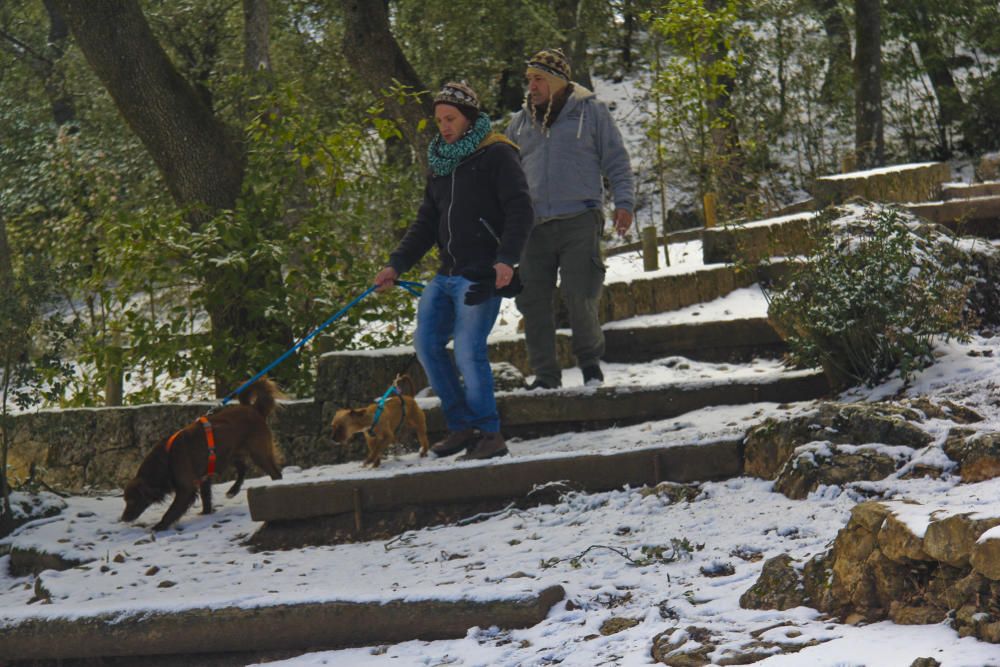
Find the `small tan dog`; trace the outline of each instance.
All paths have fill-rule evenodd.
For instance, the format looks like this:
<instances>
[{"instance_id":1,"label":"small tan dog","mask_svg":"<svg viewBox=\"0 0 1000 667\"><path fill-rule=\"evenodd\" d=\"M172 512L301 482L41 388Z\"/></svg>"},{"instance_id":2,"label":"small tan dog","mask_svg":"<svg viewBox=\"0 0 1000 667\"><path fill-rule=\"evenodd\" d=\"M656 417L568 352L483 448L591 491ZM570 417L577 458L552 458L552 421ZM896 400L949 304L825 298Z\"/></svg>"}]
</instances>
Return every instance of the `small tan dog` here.
<instances>
[{"instance_id":1,"label":"small tan dog","mask_svg":"<svg viewBox=\"0 0 1000 667\"><path fill-rule=\"evenodd\" d=\"M363 432L367 445L368 455L364 461L363 466L379 467L381 459L388 445L397 441L400 429L405 425L416 433L420 446L420 457L427 456L429 445L427 434L425 415L414 399L413 382L407 375L399 375L393 383L393 391L379 401L365 408L347 408L338 410L332 420L333 440L339 444L346 444L355 433ZM399 386L404 382L408 385L409 393L403 392ZM376 423L376 417L381 402L382 408Z\"/></svg>"}]
</instances>

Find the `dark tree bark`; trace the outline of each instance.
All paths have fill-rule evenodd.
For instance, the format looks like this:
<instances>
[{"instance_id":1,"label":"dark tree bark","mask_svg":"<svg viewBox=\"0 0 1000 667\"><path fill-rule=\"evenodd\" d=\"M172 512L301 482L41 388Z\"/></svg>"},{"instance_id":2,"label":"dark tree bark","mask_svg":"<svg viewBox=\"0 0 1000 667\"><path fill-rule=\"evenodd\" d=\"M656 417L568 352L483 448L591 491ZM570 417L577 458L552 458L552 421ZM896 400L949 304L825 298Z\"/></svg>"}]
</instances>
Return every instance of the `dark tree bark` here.
<instances>
[{"instance_id":1,"label":"dark tree bark","mask_svg":"<svg viewBox=\"0 0 1000 667\"><path fill-rule=\"evenodd\" d=\"M411 91L423 93L428 90L406 57L390 30L386 0L339 0L344 13L344 35L343 50L347 60L357 75L377 98L384 99L386 115L401 122L400 130L422 164L426 164L426 149L431 137L432 124L423 132L419 132L419 123L429 118L432 114L431 96L422 93L418 102L409 97L402 105L394 96L384 97L384 91L389 89L397 82L409 87Z\"/></svg>"},{"instance_id":2,"label":"dark tree bark","mask_svg":"<svg viewBox=\"0 0 1000 667\"><path fill-rule=\"evenodd\" d=\"M633 65L633 45L635 34L636 17L632 4L632 0L623 0L622 6L623 24L622 53L622 65L625 73L631 73Z\"/></svg>"},{"instance_id":3,"label":"dark tree bark","mask_svg":"<svg viewBox=\"0 0 1000 667\"><path fill-rule=\"evenodd\" d=\"M884 132L882 102L881 65L881 0L855 0L856 42L856 55L854 64L855 80L855 150L858 167L862 169L884 165Z\"/></svg>"},{"instance_id":4,"label":"dark tree bark","mask_svg":"<svg viewBox=\"0 0 1000 667\"><path fill-rule=\"evenodd\" d=\"M902 30L916 45L922 66L930 81L934 91L938 107L939 157L947 158L951 152L948 130L949 126L962 118L965 108L965 103L949 66L949 58L938 34L935 19L927 10L927 6L922 2L911 0L898 0L887 5L887 9L894 14L901 24Z\"/></svg>"},{"instance_id":5,"label":"dark tree bark","mask_svg":"<svg viewBox=\"0 0 1000 667\"><path fill-rule=\"evenodd\" d=\"M49 102L53 120L60 127L76 119L75 106L66 85L65 73L60 61L65 52L69 34L65 21L51 0L44 0L44 7L49 19L49 28L46 47L34 47L15 36L0 31L0 47L25 63L41 81L43 89Z\"/></svg>"},{"instance_id":6,"label":"dark tree bark","mask_svg":"<svg viewBox=\"0 0 1000 667\"><path fill-rule=\"evenodd\" d=\"M827 38L827 68L821 90L823 100L832 103L841 92L849 90L852 67L850 29L840 7L839 0L813 0L813 4L821 19Z\"/></svg>"},{"instance_id":7,"label":"dark tree bark","mask_svg":"<svg viewBox=\"0 0 1000 667\"><path fill-rule=\"evenodd\" d=\"M72 98L66 86L65 72L59 61L64 54L69 35L69 30L64 19L58 11L51 0L45 0L44 4L50 23L47 48L50 62L45 81L45 90L51 104L53 117L56 124L61 126L75 120L76 113Z\"/></svg>"},{"instance_id":8,"label":"dark tree bark","mask_svg":"<svg viewBox=\"0 0 1000 667\"><path fill-rule=\"evenodd\" d=\"M65 19L88 62L109 92L124 120L143 143L160 171L175 202L189 212L188 219L195 230L220 210L233 209L241 192L245 165L245 152L236 132L216 118L196 90L181 76L154 36L136 0L52 0ZM205 280L205 301L212 325L212 343L217 395L224 395L255 370L254 366L281 352L292 341L289 329L280 320L267 318L249 305L262 290L283 290L276 266L256 264L244 270L229 268Z\"/></svg>"},{"instance_id":9,"label":"dark tree bark","mask_svg":"<svg viewBox=\"0 0 1000 667\"><path fill-rule=\"evenodd\" d=\"M125 121L145 145L176 201L183 206L202 207L210 211L233 208L240 193L244 172L244 153L235 136L212 113L192 87L175 68L155 38L136 0L53 0L65 17L84 56L110 94ZM205 216L194 215L195 223Z\"/></svg>"},{"instance_id":10,"label":"dark tree bark","mask_svg":"<svg viewBox=\"0 0 1000 667\"><path fill-rule=\"evenodd\" d=\"M267 0L243 0L244 30L244 70L249 74L261 72L269 73L272 71L270 53L270 20L269 9Z\"/></svg>"},{"instance_id":11,"label":"dark tree bark","mask_svg":"<svg viewBox=\"0 0 1000 667\"><path fill-rule=\"evenodd\" d=\"M562 42L558 45L570 60L573 80L585 87L592 90L593 84L590 74L590 64L587 52L587 38L582 14L585 0L556 0L555 5L556 16L558 27L563 36Z\"/></svg>"}]
</instances>

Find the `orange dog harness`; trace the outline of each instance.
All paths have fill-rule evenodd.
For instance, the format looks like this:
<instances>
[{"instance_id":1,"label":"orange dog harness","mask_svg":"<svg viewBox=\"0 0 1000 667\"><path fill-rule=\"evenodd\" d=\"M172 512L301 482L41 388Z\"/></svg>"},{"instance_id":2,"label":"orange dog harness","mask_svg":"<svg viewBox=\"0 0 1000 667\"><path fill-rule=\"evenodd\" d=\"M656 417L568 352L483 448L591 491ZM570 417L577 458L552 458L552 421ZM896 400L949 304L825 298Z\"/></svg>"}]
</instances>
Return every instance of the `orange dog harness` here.
<instances>
[{"instance_id":1,"label":"orange dog harness","mask_svg":"<svg viewBox=\"0 0 1000 667\"><path fill-rule=\"evenodd\" d=\"M202 423L205 433L206 441L208 449L208 466L205 478L211 477L215 474L216 458L214 433L213 428L209 420L206 416L200 416L197 421ZM184 429L181 429L173 434L168 440L166 446L167 453L169 453L176 439Z\"/></svg>"}]
</instances>

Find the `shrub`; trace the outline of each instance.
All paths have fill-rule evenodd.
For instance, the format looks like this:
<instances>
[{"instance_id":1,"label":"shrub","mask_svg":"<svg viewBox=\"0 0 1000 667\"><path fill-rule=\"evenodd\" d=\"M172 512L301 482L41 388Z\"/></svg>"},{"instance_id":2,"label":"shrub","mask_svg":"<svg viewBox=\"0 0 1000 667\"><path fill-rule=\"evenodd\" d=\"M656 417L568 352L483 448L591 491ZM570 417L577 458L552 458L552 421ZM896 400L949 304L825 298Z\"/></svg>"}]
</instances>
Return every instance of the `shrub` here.
<instances>
[{"instance_id":1,"label":"shrub","mask_svg":"<svg viewBox=\"0 0 1000 667\"><path fill-rule=\"evenodd\" d=\"M826 220L813 231L814 250L784 288L770 295L769 317L790 346L792 359L800 365L822 366L835 389L861 383L874 386L898 370L903 381L932 361L932 340L936 335L964 337L973 317L966 301L974 280L961 262L944 265L938 259L952 243L947 236L908 220L897 209L873 206L837 220Z\"/></svg>"}]
</instances>

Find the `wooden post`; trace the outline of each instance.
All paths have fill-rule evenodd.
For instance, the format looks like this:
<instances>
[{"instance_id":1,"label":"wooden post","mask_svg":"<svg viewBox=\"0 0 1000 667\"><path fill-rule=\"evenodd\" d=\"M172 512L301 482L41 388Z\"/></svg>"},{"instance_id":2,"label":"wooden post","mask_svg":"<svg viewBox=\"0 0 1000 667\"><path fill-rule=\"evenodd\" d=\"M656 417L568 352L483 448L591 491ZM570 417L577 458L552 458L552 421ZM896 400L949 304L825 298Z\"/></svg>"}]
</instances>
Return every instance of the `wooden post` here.
<instances>
[{"instance_id":1,"label":"wooden post","mask_svg":"<svg viewBox=\"0 0 1000 667\"><path fill-rule=\"evenodd\" d=\"M842 173L849 173L857 170L857 157L853 151L844 154L842 158Z\"/></svg>"},{"instance_id":2,"label":"wooden post","mask_svg":"<svg viewBox=\"0 0 1000 667\"><path fill-rule=\"evenodd\" d=\"M715 227L717 223L717 195L713 192L705 193L704 200L704 209L705 227L710 228Z\"/></svg>"},{"instance_id":3,"label":"wooden post","mask_svg":"<svg viewBox=\"0 0 1000 667\"><path fill-rule=\"evenodd\" d=\"M360 487L355 487L352 494L353 498L354 512L354 521L356 534L360 534L363 527L362 493Z\"/></svg>"},{"instance_id":4,"label":"wooden post","mask_svg":"<svg viewBox=\"0 0 1000 667\"><path fill-rule=\"evenodd\" d=\"M658 257L659 251L657 240L657 231L655 226L650 225L643 228L641 234L644 271L656 271L659 267Z\"/></svg>"},{"instance_id":5,"label":"wooden post","mask_svg":"<svg viewBox=\"0 0 1000 667\"><path fill-rule=\"evenodd\" d=\"M121 335L117 329L112 329L110 344L106 348L105 356L106 366L105 405L110 407L121 406L123 402L124 384L123 376L124 372L123 365L124 351L121 344Z\"/></svg>"}]
</instances>

